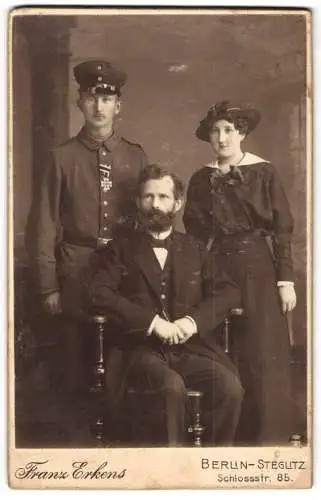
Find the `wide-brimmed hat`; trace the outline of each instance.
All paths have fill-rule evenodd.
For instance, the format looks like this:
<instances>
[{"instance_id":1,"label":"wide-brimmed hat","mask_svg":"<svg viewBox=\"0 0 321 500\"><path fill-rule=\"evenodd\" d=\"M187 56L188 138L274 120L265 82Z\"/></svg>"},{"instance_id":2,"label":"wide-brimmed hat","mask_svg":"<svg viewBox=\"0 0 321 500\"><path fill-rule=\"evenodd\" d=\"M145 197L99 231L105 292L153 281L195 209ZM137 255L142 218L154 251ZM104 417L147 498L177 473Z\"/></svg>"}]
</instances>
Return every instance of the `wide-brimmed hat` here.
<instances>
[{"instance_id":1,"label":"wide-brimmed hat","mask_svg":"<svg viewBox=\"0 0 321 500\"><path fill-rule=\"evenodd\" d=\"M209 133L215 122L221 119L226 119L234 121L238 119L245 119L247 123L247 134L255 129L261 118L260 112L256 109L248 105L233 104L226 100L217 103L209 109L205 118L201 120L196 131L196 136L201 140L208 142L209 140Z\"/></svg>"}]
</instances>

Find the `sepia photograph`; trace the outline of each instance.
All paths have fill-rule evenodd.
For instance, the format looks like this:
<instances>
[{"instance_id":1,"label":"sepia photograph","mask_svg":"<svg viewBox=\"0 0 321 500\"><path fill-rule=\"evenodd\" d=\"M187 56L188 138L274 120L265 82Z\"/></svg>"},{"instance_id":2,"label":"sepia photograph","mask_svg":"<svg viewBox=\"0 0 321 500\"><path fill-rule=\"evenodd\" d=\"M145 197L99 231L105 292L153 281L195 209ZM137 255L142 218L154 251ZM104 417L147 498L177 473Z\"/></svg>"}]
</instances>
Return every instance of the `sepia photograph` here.
<instances>
[{"instance_id":1,"label":"sepia photograph","mask_svg":"<svg viewBox=\"0 0 321 500\"><path fill-rule=\"evenodd\" d=\"M9 322L8 347L9 481L11 488L155 489L310 488L312 484L312 332L311 328L312 160L312 100L311 13L308 9L74 8L15 8L8 14L9 106Z\"/></svg>"}]
</instances>

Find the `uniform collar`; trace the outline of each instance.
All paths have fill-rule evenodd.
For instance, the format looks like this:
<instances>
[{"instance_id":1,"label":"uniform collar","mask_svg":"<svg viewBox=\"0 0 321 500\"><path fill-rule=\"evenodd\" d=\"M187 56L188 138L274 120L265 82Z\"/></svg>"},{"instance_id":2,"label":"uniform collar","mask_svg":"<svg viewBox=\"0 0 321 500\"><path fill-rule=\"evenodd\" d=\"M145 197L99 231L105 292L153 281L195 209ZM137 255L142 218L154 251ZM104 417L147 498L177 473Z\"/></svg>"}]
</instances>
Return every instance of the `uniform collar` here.
<instances>
[{"instance_id":1,"label":"uniform collar","mask_svg":"<svg viewBox=\"0 0 321 500\"><path fill-rule=\"evenodd\" d=\"M112 135L105 140L100 142L96 140L86 132L85 126L80 131L77 136L78 140L84 144L88 149L95 150L99 149L103 144L108 151L112 151L118 145L120 141L120 137L115 130Z\"/></svg>"}]
</instances>

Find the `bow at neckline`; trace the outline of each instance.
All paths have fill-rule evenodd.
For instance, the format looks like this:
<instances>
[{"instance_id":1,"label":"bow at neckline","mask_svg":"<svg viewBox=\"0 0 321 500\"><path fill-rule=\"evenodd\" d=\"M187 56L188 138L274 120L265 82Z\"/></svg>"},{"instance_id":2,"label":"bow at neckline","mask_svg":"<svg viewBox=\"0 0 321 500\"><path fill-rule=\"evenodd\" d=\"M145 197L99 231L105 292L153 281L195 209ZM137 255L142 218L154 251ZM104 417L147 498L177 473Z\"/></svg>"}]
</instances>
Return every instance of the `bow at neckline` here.
<instances>
[{"instance_id":1,"label":"bow at neckline","mask_svg":"<svg viewBox=\"0 0 321 500\"><path fill-rule=\"evenodd\" d=\"M244 176L241 170L238 166L232 165L227 173L223 173L219 167L212 167L212 172L210 178L211 185L213 186L224 183L232 185L236 184L236 182L244 183Z\"/></svg>"}]
</instances>

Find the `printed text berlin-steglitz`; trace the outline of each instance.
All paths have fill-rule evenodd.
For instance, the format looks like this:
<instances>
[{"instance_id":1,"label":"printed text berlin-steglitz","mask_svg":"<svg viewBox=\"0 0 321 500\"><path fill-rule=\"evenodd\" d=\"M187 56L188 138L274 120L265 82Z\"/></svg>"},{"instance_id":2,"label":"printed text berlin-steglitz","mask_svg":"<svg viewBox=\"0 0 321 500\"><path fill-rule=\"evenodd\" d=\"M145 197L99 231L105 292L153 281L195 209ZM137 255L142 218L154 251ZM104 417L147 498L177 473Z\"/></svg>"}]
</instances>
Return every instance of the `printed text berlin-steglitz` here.
<instances>
[{"instance_id":1,"label":"printed text berlin-steglitz","mask_svg":"<svg viewBox=\"0 0 321 500\"><path fill-rule=\"evenodd\" d=\"M201 468L204 469L227 470L247 470L253 468L260 470L264 470L268 471L275 470L305 470L307 466L305 461L299 460L266 460L262 458L255 461L251 462L247 460L214 460L207 458L202 457L201 460Z\"/></svg>"}]
</instances>

